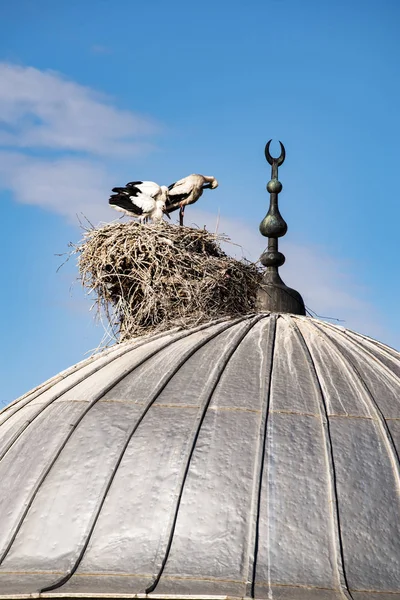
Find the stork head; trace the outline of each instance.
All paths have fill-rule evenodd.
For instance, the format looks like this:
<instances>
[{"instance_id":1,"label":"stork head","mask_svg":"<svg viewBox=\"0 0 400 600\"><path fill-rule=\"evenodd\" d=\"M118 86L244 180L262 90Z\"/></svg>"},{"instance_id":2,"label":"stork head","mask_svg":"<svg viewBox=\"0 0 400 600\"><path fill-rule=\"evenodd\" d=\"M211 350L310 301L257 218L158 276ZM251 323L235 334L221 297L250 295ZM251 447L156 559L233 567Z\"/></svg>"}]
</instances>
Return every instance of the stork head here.
<instances>
[{"instance_id":1,"label":"stork head","mask_svg":"<svg viewBox=\"0 0 400 600\"><path fill-rule=\"evenodd\" d=\"M217 188L218 186L218 182L216 178L211 178L214 180L211 183L210 188L213 189Z\"/></svg>"},{"instance_id":2,"label":"stork head","mask_svg":"<svg viewBox=\"0 0 400 600\"><path fill-rule=\"evenodd\" d=\"M166 215L169 219L171 218L166 209L166 200L168 196L168 188L165 186L161 186L162 193L156 201L156 205L157 209L162 211L162 213Z\"/></svg>"},{"instance_id":3,"label":"stork head","mask_svg":"<svg viewBox=\"0 0 400 600\"><path fill-rule=\"evenodd\" d=\"M166 204L165 198L161 198L160 196L155 202L157 209L161 209L163 211L165 210Z\"/></svg>"},{"instance_id":4,"label":"stork head","mask_svg":"<svg viewBox=\"0 0 400 600\"><path fill-rule=\"evenodd\" d=\"M218 187L218 182L216 178L212 176L203 176L207 183L204 186L203 184L203 188L214 189L217 187Z\"/></svg>"}]
</instances>

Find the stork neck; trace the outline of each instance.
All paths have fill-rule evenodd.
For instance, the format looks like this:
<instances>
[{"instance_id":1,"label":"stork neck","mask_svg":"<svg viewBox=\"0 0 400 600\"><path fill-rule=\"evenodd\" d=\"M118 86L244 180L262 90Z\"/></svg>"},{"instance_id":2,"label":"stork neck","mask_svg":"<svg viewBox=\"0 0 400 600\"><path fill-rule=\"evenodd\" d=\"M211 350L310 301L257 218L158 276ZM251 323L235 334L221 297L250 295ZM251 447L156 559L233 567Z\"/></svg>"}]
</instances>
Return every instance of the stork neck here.
<instances>
[{"instance_id":1,"label":"stork neck","mask_svg":"<svg viewBox=\"0 0 400 600\"><path fill-rule=\"evenodd\" d=\"M156 222L162 221L163 217L163 212L162 207L157 205L153 212L152 217L153 221Z\"/></svg>"}]
</instances>

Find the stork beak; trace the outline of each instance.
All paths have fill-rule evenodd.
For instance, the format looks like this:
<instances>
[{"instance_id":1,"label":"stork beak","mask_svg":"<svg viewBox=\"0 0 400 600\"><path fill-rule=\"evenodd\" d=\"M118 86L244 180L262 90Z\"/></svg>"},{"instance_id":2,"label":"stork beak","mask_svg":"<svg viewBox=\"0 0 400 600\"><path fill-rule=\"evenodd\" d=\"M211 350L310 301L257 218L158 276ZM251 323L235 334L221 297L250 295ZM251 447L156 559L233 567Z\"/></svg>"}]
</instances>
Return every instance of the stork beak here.
<instances>
[{"instance_id":1,"label":"stork beak","mask_svg":"<svg viewBox=\"0 0 400 600\"><path fill-rule=\"evenodd\" d=\"M165 207L162 212L170 219L172 218L170 216L166 209Z\"/></svg>"}]
</instances>

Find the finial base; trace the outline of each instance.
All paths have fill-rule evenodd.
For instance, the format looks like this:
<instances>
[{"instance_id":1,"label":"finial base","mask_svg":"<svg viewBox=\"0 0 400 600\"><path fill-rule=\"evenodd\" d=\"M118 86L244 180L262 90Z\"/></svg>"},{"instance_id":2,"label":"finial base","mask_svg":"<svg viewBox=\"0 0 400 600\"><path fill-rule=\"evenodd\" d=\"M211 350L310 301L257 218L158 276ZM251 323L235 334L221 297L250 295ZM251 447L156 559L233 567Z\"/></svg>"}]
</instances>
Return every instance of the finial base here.
<instances>
[{"instance_id":1,"label":"finial base","mask_svg":"<svg viewBox=\"0 0 400 600\"><path fill-rule=\"evenodd\" d=\"M269 267L266 272L261 283L257 295L256 306L257 312L271 312L296 314L305 316L306 312L304 302L300 294L296 291L286 286L280 277L277 271L274 267Z\"/></svg>"}]
</instances>

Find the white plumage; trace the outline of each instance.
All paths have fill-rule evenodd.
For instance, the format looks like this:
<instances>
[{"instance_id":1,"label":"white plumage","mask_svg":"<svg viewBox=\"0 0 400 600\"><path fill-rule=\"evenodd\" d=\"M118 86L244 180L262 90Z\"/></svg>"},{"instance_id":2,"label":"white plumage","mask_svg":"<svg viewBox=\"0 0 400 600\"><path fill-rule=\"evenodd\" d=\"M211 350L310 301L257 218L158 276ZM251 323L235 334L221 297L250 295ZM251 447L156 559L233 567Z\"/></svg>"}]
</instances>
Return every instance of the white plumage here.
<instances>
[{"instance_id":1,"label":"white plumage","mask_svg":"<svg viewBox=\"0 0 400 600\"><path fill-rule=\"evenodd\" d=\"M200 198L203 193L204 189L214 189L218 186L218 182L215 177L209 176L205 176L198 174L192 174L172 184L168 188L168 196L166 202L166 212L169 213L180 208L180 224L183 225L183 218L185 206L195 203Z\"/></svg>"},{"instance_id":2,"label":"white plumage","mask_svg":"<svg viewBox=\"0 0 400 600\"><path fill-rule=\"evenodd\" d=\"M161 221L166 210L166 202L168 195L168 188L165 186L159 186L157 183L149 181L136 181L127 183L125 187L116 187L112 190L114 194L110 196L109 203L113 208L130 216L137 217L142 223L149 218L156 222Z\"/></svg>"}]
</instances>

